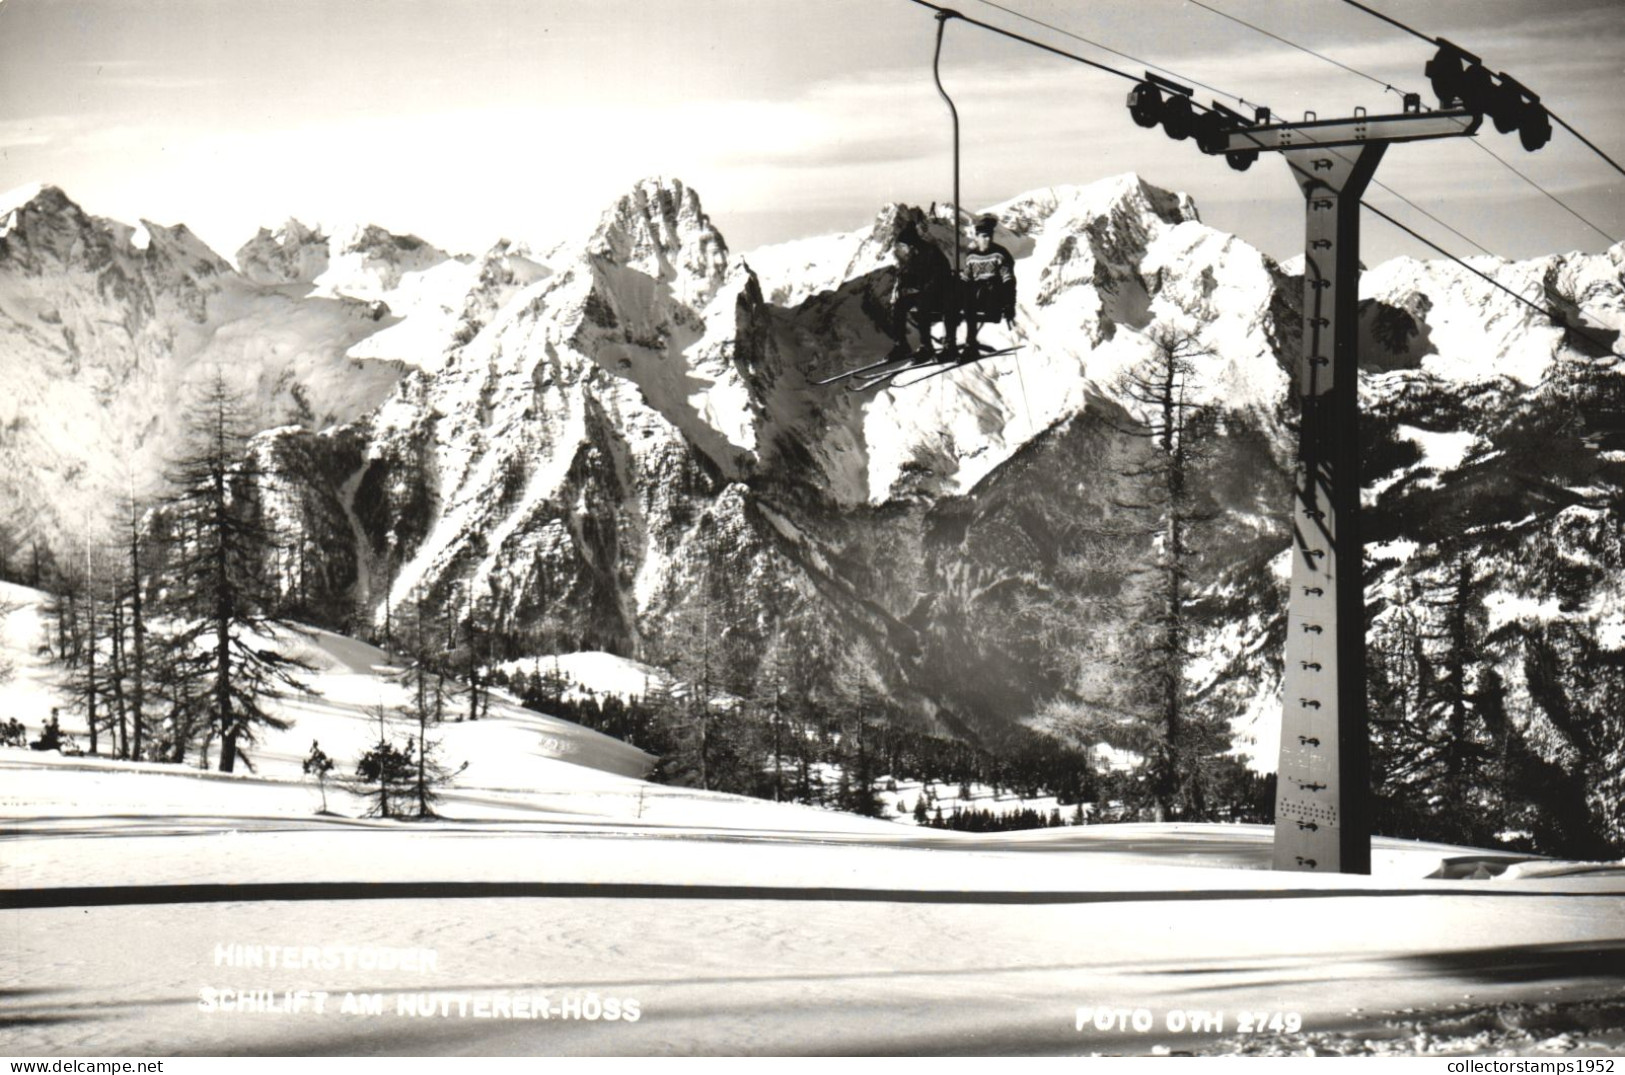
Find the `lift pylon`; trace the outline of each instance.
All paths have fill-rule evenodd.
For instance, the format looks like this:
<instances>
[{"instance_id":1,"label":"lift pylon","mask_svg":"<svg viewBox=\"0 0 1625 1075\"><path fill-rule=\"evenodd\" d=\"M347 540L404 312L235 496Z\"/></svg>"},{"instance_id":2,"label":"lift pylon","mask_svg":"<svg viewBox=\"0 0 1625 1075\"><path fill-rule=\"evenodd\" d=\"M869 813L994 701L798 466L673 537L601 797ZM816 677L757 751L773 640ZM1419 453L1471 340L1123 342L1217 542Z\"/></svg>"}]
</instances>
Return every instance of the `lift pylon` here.
<instances>
[{"instance_id":1,"label":"lift pylon","mask_svg":"<svg viewBox=\"0 0 1625 1075\"><path fill-rule=\"evenodd\" d=\"M1229 134L1227 153L1281 152L1305 198L1305 251L1302 352L1295 381L1301 404L1300 438L1294 475L1291 590L1289 596L1273 864L1276 869L1369 874L1371 829L1368 719L1365 694L1365 639L1358 444L1358 301L1361 198L1391 143L1474 134L1483 117L1466 111L1351 118L1247 128Z\"/></svg>"}]
</instances>

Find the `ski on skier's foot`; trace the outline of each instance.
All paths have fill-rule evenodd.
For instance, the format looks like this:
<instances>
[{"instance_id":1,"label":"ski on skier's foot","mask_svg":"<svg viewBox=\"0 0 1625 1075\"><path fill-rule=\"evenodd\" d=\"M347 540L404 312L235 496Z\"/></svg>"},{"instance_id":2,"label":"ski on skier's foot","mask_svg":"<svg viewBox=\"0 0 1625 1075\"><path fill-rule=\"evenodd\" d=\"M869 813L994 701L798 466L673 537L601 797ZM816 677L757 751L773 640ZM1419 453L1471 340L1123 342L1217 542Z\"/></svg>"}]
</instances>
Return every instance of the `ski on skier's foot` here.
<instances>
[{"instance_id":1,"label":"ski on skier's foot","mask_svg":"<svg viewBox=\"0 0 1625 1075\"><path fill-rule=\"evenodd\" d=\"M1015 353L1020 347L1011 347L1002 349L983 351L975 355L961 355L954 358L916 366L881 375L865 379L856 390L875 387L884 380L889 388L905 388L984 360Z\"/></svg>"},{"instance_id":2,"label":"ski on skier's foot","mask_svg":"<svg viewBox=\"0 0 1625 1075\"><path fill-rule=\"evenodd\" d=\"M853 379L848 385L849 391L862 392L889 382L895 378L914 371L931 369L956 363L960 360L957 352L943 351L926 354L917 354L910 359L881 368L874 369L867 374Z\"/></svg>"},{"instance_id":3,"label":"ski on skier's foot","mask_svg":"<svg viewBox=\"0 0 1625 1075\"><path fill-rule=\"evenodd\" d=\"M866 375L879 375L883 369L890 367L893 371L903 369L915 362L915 356L911 355L894 358L890 357L862 366L840 372L832 376L811 382L816 386L825 386L849 379Z\"/></svg>"}]
</instances>

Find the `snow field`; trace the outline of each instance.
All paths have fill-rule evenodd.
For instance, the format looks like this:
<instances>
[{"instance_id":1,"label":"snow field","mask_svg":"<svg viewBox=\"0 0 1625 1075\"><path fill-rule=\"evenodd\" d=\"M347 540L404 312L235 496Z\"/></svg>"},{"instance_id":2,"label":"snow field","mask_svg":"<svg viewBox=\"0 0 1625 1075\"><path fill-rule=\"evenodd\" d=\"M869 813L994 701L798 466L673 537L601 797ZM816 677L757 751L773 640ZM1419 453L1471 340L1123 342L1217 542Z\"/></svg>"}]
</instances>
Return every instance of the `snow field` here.
<instances>
[{"instance_id":1,"label":"snow field","mask_svg":"<svg viewBox=\"0 0 1625 1075\"><path fill-rule=\"evenodd\" d=\"M273 1054L1145 1053L1189 1049L1235 1031L1246 1012L1293 1012L1309 1030L1370 1027L1395 1008L1596 997L1618 987L1617 956L1625 946L1625 868L1508 861L1466 849L1379 840L1369 879L1267 871L1270 831L1260 826L1101 825L985 835L928 830L808 808L643 783L639 753L578 726L495 701L491 720L439 726L448 759L473 761L440 805L448 820L427 824L358 819L359 801L330 785L331 816L315 816L320 794L297 767L311 737L336 757L371 740L370 707L400 700L381 650L321 631L298 644L322 696L283 702L292 730L267 734L253 753L260 772L235 774L15 750L0 751L0 899L38 898L60 888L114 888L90 905L6 909L0 979L13 1019L0 1033L6 1052ZM0 691L0 705L26 716L56 696L37 651L38 595L13 587L1 631L17 673ZM647 670L604 654L572 654L558 663L592 690L641 692ZM241 952L432 952L406 965L253 965ZM317 885L208 896L196 885ZM1193 1010L1219 1021L1200 1034L1170 1028ZM1448 860L1462 878L1487 862L1486 880L1429 879ZM1080 1010L1126 1013L1106 1030L1079 1018ZM974 787L967 806L1015 805ZM519 885L524 895L488 895L479 883ZM896 794L912 804L920 786L903 781ZM946 807L959 789L937 786ZM183 886L163 896L145 886Z\"/></svg>"},{"instance_id":2,"label":"snow field","mask_svg":"<svg viewBox=\"0 0 1625 1075\"><path fill-rule=\"evenodd\" d=\"M801 843L793 847L708 840L446 837L463 849L440 862L442 876L467 873L475 863L554 878L579 877L595 859L607 884L602 898L367 898L243 901L7 911L14 939L0 988L16 989L21 1020L3 1035L11 1052L69 1049L84 1053L849 1053L1148 1053L1157 1047L1187 1049L1205 1036L1170 1030L1169 1012L1220 1013L1221 1030L1234 1033L1244 1012L1292 1012L1311 1030L1369 1026L1394 1009L1606 995L1618 982L1602 960L1625 947L1620 895L1569 896L1550 881L1517 899L1473 894L1496 882L1423 883L1434 895L1362 895L1358 887L1327 889L1322 899L1293 884L1273 893L1235 887L1238 878L1282 878L1265 872L1154 866L1155 847L1167 834L1142 831L1138 866L1052 849L991 853ZM175 860L215 860L238 880L267 880L276 862L331 876L444 855L443 841L421 830L393 833L133 837L124 861L165 873ZM233 963L232 946L431 949L433 971L245 967ZM202 990L326 991L336 1009L345 993L378 998L378 1014L203 1011ZM987 902L962 892L939 904L917 896L943 875L1011 889L1034 869L1094 894L1063 902ZM459 1016L457 1003L540 997L558 1011L589 996L637 1003L638 1021ZM668 876L778 887L776 893L667 891L652 899L613 886L633 858L636 884ZM1079 1009L1148 1013L1151 1029L1078 1027ZM907 889L872 901L804 885L822 886L903 878ZM447 1014L402 1016L402 996L450 1006ZM105 839L61 838L84 849L81 861L109 858ZM1220 847L1190 833L1190 853L1224 855ZM354 861L354 849L379 844L377 860Z\"/></svg>"}]
</instances>

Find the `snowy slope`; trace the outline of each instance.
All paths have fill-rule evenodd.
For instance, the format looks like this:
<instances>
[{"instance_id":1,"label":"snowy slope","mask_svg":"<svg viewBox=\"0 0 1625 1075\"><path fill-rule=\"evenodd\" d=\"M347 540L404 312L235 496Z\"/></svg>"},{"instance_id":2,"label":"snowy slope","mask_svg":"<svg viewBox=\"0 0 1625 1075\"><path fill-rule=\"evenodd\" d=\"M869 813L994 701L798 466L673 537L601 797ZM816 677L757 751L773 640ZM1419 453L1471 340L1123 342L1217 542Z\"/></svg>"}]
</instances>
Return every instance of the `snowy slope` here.
<instances>
[{"instance_id":1,"label":"snowy slope","mask_svg":"<svg viewBox=\"0 0 1625 1075\"><path fill-rule=\"evenodd\" d=\"M1274 411L1286 385L1276 358L1275 290L1285 280L1257 250L1201 224L1189 198L1159 190L1130 174L1083 186L1053 187L991 208L1002 223L994 238L1015 255L1019 318L1014 330L990 329L986 340L1022 346L1019 356L958 371L925 391L884 391L846 407L835 401L825 407L840 417L809 430L795 416L783 420L819 456L830 493L841 502L878 504L917 490L921 466L929 470L928 489L935 495L964 494L1042 431L1107 399L1119 402L1111 387L1121 371L1148 353L1148 334L1166 326L1194 331L1203 349L1197 382L1205 396L1235 410ZM853 292L843 302L841 288L890 265L890 240L907 208L891 206L863 231L754 250L745 259L762 276L764 293L792 310L777 339L793 363L824 374L870 362L890 344L878 332L874 306L890 300L885 291ZM831 307L836 318L872 320L869 333L840 333L830 346ZM947 221L918 217L944 251L954 242Z\"/></svg>"},{"instance_id":2,"label":"snowy slope","mask_svg":"<svg viewBox=\"0 0 1625 1075\"><path fill-rule=\"evenodd\" d=\"M97 813L112 809L121 797L184 814L207 814L213 811L309 815L318 803L300 765L316 740L343 772L380 737L379 706L390 713L383 733L397 741L417 734L415 725L393 714L409 700L387 654L373 646L315 628L306 634L283 634L273 640L279 651L316 668L302 679L309 693L290 692L271 707L272 714L293 724L288 730L260 729L247 755L254 768L250 774L219 774L151 763L129 763L90 758L39 758L50 769L18 774L11 803L51 801L51 812ZM633 793L653 759L632 747L569 722L527 710L498 695L487 720L446 722L432 730L452 768L468 763L456 786L481 789L468 807L476 817L489 812L483 798L486 792L579 791L598 789L623 796ZM0 711L23 722L33 740L53 710L60 708L61 727L81 750L89 746L82 716L64 703L60 671L43 651L47 637L42 594L23 587L0 583L0 642L14 675L0 686ZM35 761L27 751L13 759Z\"/></svg>"},{"instance_id":3,"label":"snowy slope","mask_svg":"<svg viewBox=\"0 0 1625 1075\"><path fill-rule=\"evenodd\" d=\"M673 524L691 512L690 491L715 494L723 480L752 468L758 442L758 407L748 383L755 361L745 338L759 302L750 273L728 253L691 192L676 183L648 182L611 207L590 240L571 254L550 254L546 272L513 276L466 318L464 337L433 376L412 379L376 412L366 431L366 468L357 491L381 552L396 559L389 599L400 603L419 585L436 595L456 586L478 603L501 589L524 606L545 597L583 641L626 645L646 608L674 585L672 547L686 538ZM430 509L397 523L397 513L409 502ZM393 529L396 545L386 548L383 530Z\"/></svg>"},{"instance_id":4,"label":"snowy slope","mask_svg":"<svg viewBox=\"0 0 1625 1075\"><path fill-rule=\"evenodd\" d=\"M1423 262L1401 257L1368 270L1362 277L1362 295L1408 313L1424 330L1399 334L1367 349L1378 362L1416 369L1445 381L1464 385L1507 378L1523 386L1537 386L1566 347L1563 328L1466 269L1447 261ZM1625 269L1625 244L1617 244L1600 255L1557 255L1514 263L1492 258L1468 258L1467 264L1506 289L1538 305L1550 304L1574 314L1576 304L1584 309L1583 322L1604 330L1625 331L1625 302L1620 289L1621 272Z\"/></svg>"},{"instance_id":5,"label":"snowy slope","mask_svg":"<svg viewBox=\"0 0 1625 1075\"><path fill-rule=\"evenodd\" d=\"M674 681L667 671L645 663L603 652L558 654L506 662L498 666L511 677L518 676L559 677L567 684L572 695L616 696L625 699L646 697L652 687L669 689Z\"/></svg>"},{"instance_id":6,"label":"snowy slope","mask_svg":"<svg viewBox=\"0 0 1625 1075\"><path fill-rule=\"evenodd\" d=\"M409 274L426 272L450 259L449 254L413 236L395 236L376 226L350 224L331 229L312 229L293 218L274 232L264 228L237 252L236 262L243 275L255 283L269 285L310 285L310 293L331 297L346 296L361 299L387 299Z\"/></svg>"}]
</instances>

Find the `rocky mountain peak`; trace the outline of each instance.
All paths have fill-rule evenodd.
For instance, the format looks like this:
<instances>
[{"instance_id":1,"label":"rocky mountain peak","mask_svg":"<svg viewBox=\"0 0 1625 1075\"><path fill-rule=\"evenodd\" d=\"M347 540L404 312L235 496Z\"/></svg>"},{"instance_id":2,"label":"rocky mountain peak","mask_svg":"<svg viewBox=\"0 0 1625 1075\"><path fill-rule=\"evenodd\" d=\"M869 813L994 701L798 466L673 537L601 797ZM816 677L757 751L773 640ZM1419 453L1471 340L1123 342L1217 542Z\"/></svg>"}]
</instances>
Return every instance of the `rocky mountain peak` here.
<instances>
[{"instance_id":1,"label":"rocky mountain peak","mask_svg":"<svg viewBox=\"0 0 1625 1075\"><path fill-rule=\"evenodd\" d=\"M1127 221L1158 221L1169 226L1200 219L1194 203L1188 194L1172 192L1149 183L1136 173L1130 172L1101 179L1089 184L1062 184L1033 191L989 209L1014 235L1022 236L1041 228L1053 217L1057 223L1100 218Z\"/></svg>"},{"instance_id":2,"label":"rocky mountain peak","mask_svg":"<svg viewBox=\"0 0 1625 1075\"><path fill-rule=\"evenodd\" d=\"M142 286L193 291L213 289L215 278L234 275L234 268L184 225L168 226L142 220L139 228L88 214L58 187L43 184L22 188L0 198L0 266L17 277L47 279L76 274L110 275L108 285L127 293L135 280L148 281Z\"/></svg>"},{"instance_id":3,"label":"rocky mountain peak","mask_svg":"<svg viewBox=\"0 0 1625 1075\"><path fill-rule=\"evenodd\" d=\"M303 301L248 280L187 227L142 220L137 226L89 215L58 188L42 185L0 213L7 232L0 240L0 333L10 341L3 364L11 401L0 401L0 421L9 433L1 440L0 516L30 519L30 531L52 545L98 521L133 478L139 494L161 486L163 462L179 443L190 386L221 370L249 395L246 408L256 425L307 424L315 428L356 419L379 404L402 373L397 364L356 362L345 352L381 327L362 302Z\"/></svg>"},{"instance_id":4,"label":"rocky mountain peak","mask_svg":"<svg viewBox=\"0 0 1625 1075\"><path fill-rule=\"evenodd\" d=\"M335 254L362 254L372 258L398 264L405 264L429 259L435 261L441 260L450 255L412 234L397 234L375 224L358 224L334 229L332 245Z\"/></svg>"},{"instance_id":5,"label":"rocky mountain peak","mask_svg":"<svg viewBox=\"0 0 1625 1075\"><path fill-rule=\"evenodd\" d=\"M672 287L679 297L690 303L701 303L721 284L727 273L728 251L726 243L704 212L697 194L677 179L649 178L641 181L606 212L588 244L588 254L618 266L629 267Z\"/></svg>"},{"instance_id":6,"label":"rocky mountain peak","mask_svg":"<svg viewBox=\"0 0 1625 1075\"><path fill-rule=\"evenodd\" d=\"M292 218L275 232L261 228L257 235L237 251L236 259L244 276L263 285L309 284L323 294L375 299L398 286L406 273L425 270L448 260L452 255L413 235L397 235L375 224L353 224L331 229L311 228Z\"/></svg>"},{"instance_id":7,"label":"rocky mountain peak","mask_svg":"<svg viewBox=\"0 0 1625 1075\"><path fill-rule=\"evenodd\" d=\"M84 210L56 186L36 184L13 191L0 200L0 261L10 262L14 268L33 273L81 269L105 262L111 239Z\"/></svg>"},{"instance_id":8,"label":"rocky mountain peak","mask_svg":"<svg viewBox=\"0 0 1625 1075\"><path fill-rule=\"evenodd\" d=\"M1057 280L1057 290L1093 277L1097 260L1128 265L1143 255L1150 238L1180 224L1200 221L1191 197L1149 184L1133 172L1082 185L1058 185L1031 192L987 209L1001 222L996 239L1020 259L1035 254L1041 236L1049 235L1045 272L1053 255L1070 262L1087 253L1088 265L1072 265L1073 273ZM949 203L937 203L928 209L895 203L884 206L868 226L850 233L788 242L751 251L747 259L762 280L764 292L779 304L790 305L892 263L892 242L903 223L911 223L948 253L954 247L953 210ZM968 231L970 215L960 218Z\"/></svg>"},{"instance_id":9,"label":"rocky mountain peak","mask_svg":"<svg viewBox=\"0 0 1625 1075\"><path fill-rule=\"evenodd\" d=\"M274 232L262 227L254 237L237 250L235 258L241 272L250 280L262 284L313 283L329 266L328 238L318 230L310 228L294 218L290 218L285 224Z\"/></svg>"},{"instance_id":10,"label":"rocky mountain peak","mask_svg":"<svg viewBox=\"0 0 1625 1075\"><path fill-rule=\"evenodd\" d=\"M165 267L193 279L236 275L233 266L211 248L184 224L165 226L144 219L140 222L146 237L142 252L150 270L165 272ZM110 228L110 222L101 222Z\"/></svg>"},{"instance_id":11,"label":"rocky mountain peak","mask_svg":"<svg viewBox=\"0 0 1625 1075\"><path fill-rule=\"evenodd\" d=\"M908 222L951 250L954 207L887 205L855 231L777 245L732 260L694 192L676 180L644 180L612 203L589 240L538 251L505 242L466 262L377 227L264 231L239 255L249 279L170 272L173 260L208 257L184 228L131 227L87 217L58 191L39 188L0 204L0 332L17 341L5 361L19 389L0 403L0 506L48 535L66 533L122 487L126 429L149 446L136 465L157 474L185 379L219 365L258 387L282 476L313 491L294 508L321 557L323 615L381 622L418 587L438 600L484 600L493 631L528 653L585 645L658 659L696 600L747 643L804 616L809 637L866 638L897 654L891 680L900 698L934 698L968 719L1029 712L1047 689L1019 614L1067 586L1064 535L1113 522L1114 492L1143 438L1123 439L1121 375L1149 357L1165 328L1195 344L1188 400L1216 404L1214 566L1239 573L1211 583L1235 613L1214 645L1214 662L1242 662L1267 713L1277 674L1242 651L1278 604L1283 474L1292 450L1286 367L1297 351L1301 285L1245 242L1204 225L1190 200L1131 175L1035 191L991 208L1016 262L1017 318L982 337L1019 346L1018 353L957 370L921 387L855 392L813 382L886 355L893 237ZM1587 522L1618 432L1612 396L1577 414L1539 401L1542 385L1597 372L1574 358L1580 336L1450 265L1401 261L1366 275L1364 329L1381 358L1367 370L1377 543L1433 537L1421 524L1458 517L1489 488L1491 521L1524 519L1533 489L1543 504L1572 505L1570 532ZM1519 294L1545 294L1572 321L1601 334L1625 330L1620 283L1625 248L1485 268ZM1559 440L1570 458L1554 478L1542 470ZM1549 591L1513 577L1505 588L1545 601ZM353 300L388 278L400 283L377 302ZM412 357L417 371L362 360ZM250 281L302 280L312 293ZM33 271L15 253L56 260ZM99 249L111 271L84 268Z\"/></svg>"},{"instance_id":12,"label":"rocky mountain peak","mask_svg":"<svg viewBox=\"0 0 1625 1075\"><path fill-rule=\"evenodd\" d=\"M18 226L24 210L32 206L49 213L53 211L52 203L69 203L61 189L36 182L15 188L0 195L0 238Z\"/></svg>"}]
</instances>

